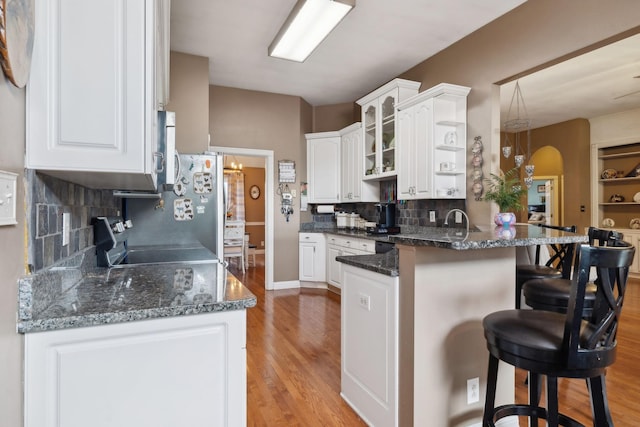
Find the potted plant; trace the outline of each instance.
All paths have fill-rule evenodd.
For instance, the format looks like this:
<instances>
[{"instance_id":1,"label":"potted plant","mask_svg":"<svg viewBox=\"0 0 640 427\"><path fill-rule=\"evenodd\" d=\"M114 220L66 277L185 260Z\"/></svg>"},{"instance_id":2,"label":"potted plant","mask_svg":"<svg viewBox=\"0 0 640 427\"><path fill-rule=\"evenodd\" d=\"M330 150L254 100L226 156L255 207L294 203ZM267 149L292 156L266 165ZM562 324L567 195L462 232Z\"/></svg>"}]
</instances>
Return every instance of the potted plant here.
<instances>
[{"instance_id":1,"label":"potted plant","mask_svg":"<svg viewBox=\"0 0 640 427\"><path fill-rule=\"evenodd\" d=\"M486 180L487 186L483 199L494 202L498 205L499 211L494 218L494 222L498 225L503 225L515 223L516 219L514 212L522 209L521 199L526 193L526 189L522 187L519 178L519 168L514 168L498 175L492 173Z\"/></svg>"}]
</instances>

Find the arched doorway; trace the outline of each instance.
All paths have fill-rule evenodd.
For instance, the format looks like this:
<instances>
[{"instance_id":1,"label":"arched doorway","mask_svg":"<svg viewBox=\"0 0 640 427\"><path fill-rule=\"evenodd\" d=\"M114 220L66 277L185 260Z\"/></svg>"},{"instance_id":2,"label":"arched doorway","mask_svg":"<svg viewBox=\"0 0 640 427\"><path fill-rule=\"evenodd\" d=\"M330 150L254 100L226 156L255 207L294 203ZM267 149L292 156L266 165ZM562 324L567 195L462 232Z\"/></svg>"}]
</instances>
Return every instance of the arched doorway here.
<instances>
[{"instance_id":1,"label":"arched doorway","mask_svg":"<svg viewBox=\"0 0 640 427\"><path fill-rule=\"evenodd\" d=\"M529 222L536 223L544 223L550 225L564 225L564 168L562 155L559 150L552 146L544 146L537 150L532 154L530 163L536 166L533 178L533 183L528 193L527 201Z\"/></svg>"}]
</instances>

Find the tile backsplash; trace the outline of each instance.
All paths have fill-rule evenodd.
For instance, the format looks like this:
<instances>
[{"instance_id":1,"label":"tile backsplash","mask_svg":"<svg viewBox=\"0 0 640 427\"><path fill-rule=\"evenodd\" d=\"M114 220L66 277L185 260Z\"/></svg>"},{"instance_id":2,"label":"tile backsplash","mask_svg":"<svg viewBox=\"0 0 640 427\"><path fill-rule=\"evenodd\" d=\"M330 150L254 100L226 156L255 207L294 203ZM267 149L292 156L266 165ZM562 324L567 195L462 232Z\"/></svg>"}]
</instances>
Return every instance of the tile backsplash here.
<instances>
[{"instance_id":1,"label":"tile backsplash","mask_svg":"<svg viewBox=\"0 0 640 427\"><path fill-rule=\"evenodd\" d=\"M419 227L438 226L442 226L445 216L450 209L456 208L466 210L466 205L465 200L445 199L430 199L426 200L413 200L396 203L396 225L401 226L414 226ZM346 204L339 204L335 206L336 211L353 212L357 213L368 221L379 222L379 214L375 203L350 203ZM335 223L335 216L332 214L321 214L313 213L313 221L317 223ZM435 211L436 220L435 224L429 221L429 211ZM312 211L315 212L315 206Z\"/></svg>"},{"instance_id":2,"label":"tile backsplash","mask_svg":"<svg viewBox=\"0 0 640 427\"><path fill-rule=\"evenodd\" d=\"M28 263L32 271L37 271L50 266L60 260L80 252L93 244L93 229L91 223L91 218L96 216L111 215L118 215L121 208L121 199L113 197L111 190L97 190L91 189L30 170L25 171L25 192L27 196L28 250ZM71 223L69 241L68 245L62 246L62 213L71 213Z\"/></svg>"}]
</instances>

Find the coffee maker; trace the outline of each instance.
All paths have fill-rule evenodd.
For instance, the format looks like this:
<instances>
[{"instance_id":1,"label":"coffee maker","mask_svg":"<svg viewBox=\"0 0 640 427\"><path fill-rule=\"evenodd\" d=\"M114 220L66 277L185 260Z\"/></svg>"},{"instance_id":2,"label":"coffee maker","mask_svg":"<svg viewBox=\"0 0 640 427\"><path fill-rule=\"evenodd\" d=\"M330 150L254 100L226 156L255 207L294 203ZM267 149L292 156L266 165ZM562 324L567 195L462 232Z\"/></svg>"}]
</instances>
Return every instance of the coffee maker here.
<instances>
[{"instance_id":1,"label":"coffee maker","mask_svg":"<svg viewBox=\"0 0 640 427\"><path fill-rule=\"evenodd\" d=\"M376 205L379 219L376 227L367 227L367 232L371 234L398 234L400 231L400 227L396 226L395 213L396 215L396 207L395 203L380 203Z\"/></svg>"},{"instance_id":2,"label":"coffee maker","mask_svg":"<svg viewBox=\"0 0 640 427\"><path fill-rule=\"evenodd\" d=\"M376 205L378 210L379 218L378 225L386 228L395 226L395 209L396 211L395 203L381 203Z\"/></svg>"}]
</instances>

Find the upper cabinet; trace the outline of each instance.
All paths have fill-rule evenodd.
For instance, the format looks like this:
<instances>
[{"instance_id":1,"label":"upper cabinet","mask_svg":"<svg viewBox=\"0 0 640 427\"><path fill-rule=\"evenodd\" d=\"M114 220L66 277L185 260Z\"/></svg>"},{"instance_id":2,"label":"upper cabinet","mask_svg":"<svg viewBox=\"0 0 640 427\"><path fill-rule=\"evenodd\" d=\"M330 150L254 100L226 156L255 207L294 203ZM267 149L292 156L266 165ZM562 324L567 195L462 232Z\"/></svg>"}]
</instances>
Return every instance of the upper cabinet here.
<instances>
[{"instance_id":1,"label":"upper cabinet","mask_svg":"<svg viewBox=\"0 0 640 427\"><path fill-rule=\"evenodd\" d=\"M107 2L96 0L71 0L59 1L37 0L35 34L31 76L27 92L26 167L39 170L66 180L95 188L142 190L154 190L156 186L157 109L162 109L167 101L168 58L168 32L169 0L115 0Z\"/></svg>"},{"instance_id":2,"label":"upper cabinet","mask_svg":"<svg viewBox=\"0 0 640 427\"><path fill-rule=\"evenodd\" d=\"M396 104L418 93L420 83L401 79L395 79L357 101L362 110L363 141L364 145L363 155L364 163L364 180L378 180L396 177L396 151L395 124L396 120L395 113Z\"/></svg>"},{"instance_id":3,"label":"upper cabinet","mask_svg":"<svg viewBox=\"0 0 640 427\"><path fill-rule=\"evenodd\" d=\"M338 131L330 132L314 133L305 135L307 142L307 159L308 203L339 203L341 199L340 195L341 187L341 136Z\"/></svg>"},{"instance_id":4,"label":"upper cabinet","mask_svg":"<svg viewBox=\"0 0 640 427\"><path fill-rule=\"evenodd\" d=\"M367 181L363 181L363 142L362 127L360 121L339 131L341 138L341 196L342 202L379 202L379 186L377 182Z\"/></svg>"},{"instance_id":5,"label":"upper cabinet","mask_svg":"<svg viewBox=\"0 0 640 427\"><path fill-rule=\"evenodd\" d=\"M397 191L399 200L437 198L466 199L466 142L467 98L470 88L451 84L442 83L396 105L397 123Z\"/></svg>"}]
</instances>

